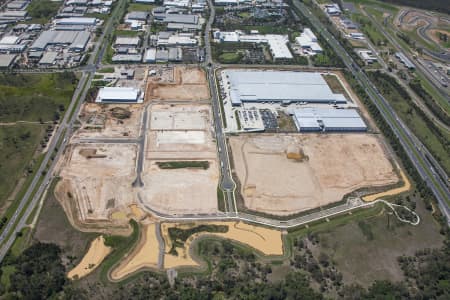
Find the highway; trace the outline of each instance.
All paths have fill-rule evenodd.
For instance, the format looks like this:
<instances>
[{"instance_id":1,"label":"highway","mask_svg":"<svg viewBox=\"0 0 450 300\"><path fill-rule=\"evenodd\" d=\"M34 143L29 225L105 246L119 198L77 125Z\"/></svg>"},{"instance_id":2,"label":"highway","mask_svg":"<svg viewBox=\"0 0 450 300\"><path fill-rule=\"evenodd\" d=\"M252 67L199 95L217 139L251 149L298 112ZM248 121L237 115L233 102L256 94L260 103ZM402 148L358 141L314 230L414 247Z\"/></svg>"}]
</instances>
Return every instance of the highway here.
<instances>
[{"instance_id":1,"label":"highway","mask_svg":"<svg viewBox=\"0 0 450 300\"><path fill-rule=\"evenodd\" d=\"M368 16L375 26L387 39L397 50L404 53L408 58L416 67L416 72L422 73L424 77L428 79L428 80L441 95L443 97L447 99L449 98L449 93L447 88L443 87L440 81L435 78L433 74L431 74L430 70L419 63L417 63L410 53L404 49L396 39L391 36L375 18L364 10L362 11Z\"/></svg>"},{"instance_id":2,"label":"highway","mask_svg":"<svg viewBox=\"0 0 450 300\"><path fill-rule=\"evenodd\" d=\"M426 156L422 149L426 149L422 143L411 133L397 115L394 110L388 102L370 81L366 74L357 65L351 57L334 37L334 36L327 31L322 23L311 12L305 5L297 0L293 0L294 6L304 14L309 20L313 27L323 36L345 64L355 78L362 86L387 123L391 128L405 150L409 158L421 177L427 184L438 201L440 209L447 220L447 222L450 226L450 210L449 206L450 200L450 193L447 184L435 170L434 165L424 156ZM435 163L437 161L432 158Z\"/></svg>"},{"instance_id":3,"label":"highway","mask_svg":"<svg viewBox=\"0 0 450 300\"><path fill-rule=\"evenodd\" d=\"M115 17L123 6L126 0L119 0L120 2L109 19L104 31L97 43L84 70L75 90L71 101L62 120L59 125L48 147L48 149L42 162L25 194L21 200L15 212L5 226L0 236L0 262L2 261L7 252L14 242L17 234L26 226L26 221L31 214L38 203L43 193L53 178L53 173L56 163L61 157L73 131L73 127L78 115L80 109L90 86L96 70L108 44L104 42L105 37L110 34ZM50 161L51 163L45 175L43 174L46 169ZM57 145L62 137L62 143L57 149ZM50 159L56 150L56 154L53 160ZM37 187L37 190L32 198L30 198Z\"/></svg>"}]
</instances>

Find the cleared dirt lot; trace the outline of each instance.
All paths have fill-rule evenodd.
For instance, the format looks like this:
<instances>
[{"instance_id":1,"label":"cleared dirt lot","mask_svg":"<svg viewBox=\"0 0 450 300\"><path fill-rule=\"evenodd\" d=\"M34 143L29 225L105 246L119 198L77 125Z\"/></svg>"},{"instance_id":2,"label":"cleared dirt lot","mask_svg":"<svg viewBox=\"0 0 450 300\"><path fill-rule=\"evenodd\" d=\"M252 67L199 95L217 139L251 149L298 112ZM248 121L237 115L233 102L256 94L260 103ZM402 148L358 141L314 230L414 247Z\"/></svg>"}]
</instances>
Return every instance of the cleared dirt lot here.
<instances>
[{"instance_id":1,"label":"cleared dirt lot","mask_svg":"<svg viewBox=\"0 0 450 300\"><path fill-rule=\"evenodd\" d=\"M136 146L123 144L76 144L69 147L63 160L60 175L62 179L58 184L56 188L57 194L65 196L61 201L76 201L81 221L92 220L108 220L110 215L118 210L128 210L127 206L135 201L135 196L132 190L131 184L136 176L135 168L136 152Z\"/></svg>"},{"instance_id":2,"label":"cleared dirt lot","mask_svg":"<svg viewBox=\"0 0 450 300\"><path fill-rule=\"evenodd\" d=\"M164 71L161 76L148 77L148 80L146 94L146 99L151 101L152 100L207 100L210 98L208 84L207 84L205 72L201 68L195 67L187 67L177 66Z\"/></svg>"},{"instance_id":3,"label":"cleared dirt lot","mask_svg":"<svg viewBox=\"0 0 450 300\"><path fill-rule=\"evenodd\" d=\"M144 106L141 104L132 105L128 104L106 104L85 103L79 117L82 124L81 128L77 132L76 137L83 138L92 138L99 137L104 138L127 137L138 137Z\"/></svg>"},{"instance_id":4,"label":"cleared dirt lot","mask_svg":"<svg viewBox=\"0 0 450 300\"><path fill-rule=\"evenodd\" d=\"M140 196L144 203L158 211L170 214L197 213L209 213L217 211L217 186L219 178L219 172L217 162L216 145L213 138L211 128L211 108L207 105L153 105L151 108L149 130L147 137L146 159L142 176L144 183L143 191ZM206 170L190 168L170 169L161 169L156 163L168 161L208 161L210 166Z\"/></svg>"},{"instance_id":5,"label":"cleared dirt lot","mask_svg":"<svg viewBox=\"0 0 450 300\"><path fill-rule=\"evenodd\" d=\"M241 192L246 206L250 209L277 215L287 215L322 206L339 201L347 194L360 188L389 185L398 182L398 177L380 142L375 136L367 134L308 134L286 135L263 135L256 137L241 136L229 138L232 150L235 169L241 185ZM292 146L300 148L306 158L300 162L287 158L286 151Z\"/></svg>"}]
</instances>

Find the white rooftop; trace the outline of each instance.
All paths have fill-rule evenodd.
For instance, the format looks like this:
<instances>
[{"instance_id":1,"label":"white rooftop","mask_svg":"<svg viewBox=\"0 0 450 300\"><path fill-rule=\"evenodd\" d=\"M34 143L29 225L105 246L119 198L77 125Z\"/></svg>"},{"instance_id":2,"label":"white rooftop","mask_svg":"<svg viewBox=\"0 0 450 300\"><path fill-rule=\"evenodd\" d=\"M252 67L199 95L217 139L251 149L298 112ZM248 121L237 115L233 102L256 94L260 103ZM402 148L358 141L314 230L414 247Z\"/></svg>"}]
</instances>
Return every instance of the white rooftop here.
<instances>
[{"instance_id":1,"label":"white rooftop","mask_svg":"<svg viewBox=\"0 0 450 300\"><path fill-rule=\"evenodd\" d=\"M138 102L139 94L140 94L140 90L136 88L126 87L102 87L99 91L95 102Z\"/></svg>"},{"instance_id":2,"label":"white rooftop","mask_svg":"<svg viewBox=\"0 0 450 300\"><path fill-rule=\"evenodd\" d=\"M341 94L334 94L320 73L285 71L267 71L245 70L226 70L222 72L225 76L224 80L230 82L230 96L233 104L239 105L243 102L260 102L264 101L324 103L346 103L345 97Z\"/></svg>"}]
</instances>

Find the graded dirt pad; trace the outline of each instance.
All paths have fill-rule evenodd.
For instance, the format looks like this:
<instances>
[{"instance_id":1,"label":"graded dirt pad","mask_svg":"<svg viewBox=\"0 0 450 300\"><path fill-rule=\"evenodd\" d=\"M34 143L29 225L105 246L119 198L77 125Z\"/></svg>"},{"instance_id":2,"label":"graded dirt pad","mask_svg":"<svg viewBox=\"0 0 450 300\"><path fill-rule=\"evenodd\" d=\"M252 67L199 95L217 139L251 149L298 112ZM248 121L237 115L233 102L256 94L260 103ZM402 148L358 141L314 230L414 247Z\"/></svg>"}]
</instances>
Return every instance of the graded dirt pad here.
<instances>
[{"instance_id":1,"label":"graded dirt pad","mask_svg":"<svg viewBox=\"0 0 450 300\"><path fill-rule=\"evenodd\" d=\"M213 213L217 211L217 188L219 177L219 170L217 160L216 144L213 138L211 122L211 109L209 105L153 105L151 109L145 157L144 170L141 177L144 183L143 190L140 194L140 199L147 205L158 212L169 214ZM158 167L157 162L170 162L172 161L208 161L210 165L207 170L190 168L170 169L162 169Z\"/></svg>"},{"instance_id":2,"label":"graded dirt pad","mask_svg":"<svg viewBox=\"0 0 450 300\"><path fill-rule=\"evenodd\" d=\"M83 277L89 274L97 268L108 254L111 252L112 248L105 245L103 236L99 236L94 240L92 242L89 249L82 259L79 264L68 273L68 279L78 279Z\"/></svg>"},{"instance_id":3,"label":"graded dirt pad","mask_svg":"<svg viewBox=\"0 0 450 300\"><path fill-rule=\"evenodd\" d=\"M172 71L173 73L170 79L157 77L149 77L147 85L146 96L146 100L186 100L190 101L195 100L207 100L210 98L208 85L206 79L206 74L201 68L195 67L187 67L175 66Z\"/></svg>"},{"instance_id":4,"label":"graded dirt pad","mask_svg":"<svg viewBox=\"0 0 450 300\"><path fill-rule=\"evenodd\" d=\"M369 134L347 134L307 134L285 135L263 135L256 137L241 136L229 138L236 172L241 184L241 191L245 204L249 209L277 215L289 215L342 200L345 195L360 188L371 187L378 187L396 183L398 178L392 165L386 156L385 152L378 138ZM297 145L308 159L300 162L286 158L286 151L292 144Z\"/></svg>"},{"instance_id":5,"label":"graded dirt pad","mask_svg":"<svg viewBox=\"0 0 450 300\"><path fill-rule=\"evenodd\" d=\"M76 201L81 221L94 220L108 220L111 214L121 210L128 211L128 205L136 202L131 184L136 176L135 168L136 152L136 146L124 144L76 144L69 147L61 164L61 168L60 175L62 179L58 184L56 188L57 194L65 196L59 201ZM95 148L95 158L88 158L85 156L86 150L91 151ZM126 218L119 219L118 221L126 222Z\"/></svg>"},{"instance_id":6,"label":"graded dirt pad","mask_svg":"<svg viewBox=\"0 0 450 300\"><path fill-rule=\"evenodd\" d=\"M82 127L76 132L76 137L83 138L105 138L128 137L137 137L139 133L142 116L144 108L143 104L107 104L85 103L81 112L79 118L82 123ZM128 113L129 117L125 117Z\"/></svg>"},{"instance_id":7,"label":"graded dirt pad","mask_svg":"<svg viewBox=\"0 0 450 300\"><path fill-rule=\"evenodd\" d=\"M141 234L141 238L138 244L134 250L120 263L118 267L114 269L111 273L111 278L114 280L120 280L128 275L133 273L142 268L157 268L158 263L159 249L159 245L158 241L156 237L156 232L155 225L156 224L152 223L144 226Z\"/></svg>"},{"instance_id":8,"label":"graded dirt pad","mask_svg":"<svg viewBox=\"0 0 450 300\"><path fill-rule=\"evenodd\" d=\"M180 214L212 213L217 212L217 186L219 178L219 173L217 163L211 159L209 168L205 170L201 169L184 168L180 169L161 169L157 166L155 161L146 163L142 178L144 182L144 191L139 194L144 204L159 212L172 215Z\"/></svg>"},{"instance_id":9,"label":"graded dirt pad","mask_svg":"<svg viewBox=\"0 0 450 300\"><path fill-rule=\"evenodd\" d=\"M164 257L164 268L168 269L171 268L185 266L196 266L200 264L193 260L189 252L192 242L199 237L208 235L215 236L236 241L249 246L257 250L265 255L274 255L276 256L283 255L283 247L281 235L281 231L267 228L259 226L251 225L241 222L197 222L194 224L188 224L190 225L171 223L163 223L161 226L162 235L165 241L165 249L166 253ZM172 242L169 237L168 229L172 227L176 227L188 229L200 225L223 225L228 226L228 232L224 233L202 232L197 233L190 236L183 247L177 247L178 256L168 254L172 246Z\"/></svg>"}]
</instances>

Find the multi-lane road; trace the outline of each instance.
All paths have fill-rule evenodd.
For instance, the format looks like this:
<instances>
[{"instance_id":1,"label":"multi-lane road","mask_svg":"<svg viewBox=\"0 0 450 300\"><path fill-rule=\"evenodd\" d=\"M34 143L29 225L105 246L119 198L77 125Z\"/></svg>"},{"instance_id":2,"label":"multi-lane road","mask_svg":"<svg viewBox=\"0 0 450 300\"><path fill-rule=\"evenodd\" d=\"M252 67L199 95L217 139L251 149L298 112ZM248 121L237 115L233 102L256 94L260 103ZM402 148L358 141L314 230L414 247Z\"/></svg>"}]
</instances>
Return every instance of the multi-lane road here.
<instances>
[{"instance_id":1,"label":"multi-lane road","mask_svg":"<svg viewBox=\"0 0 450 300\"><path fill-rule=\"evenodd\" d=\"M374 86L361 68L359 68L352 58L334 37L334 36L327 31L324 26L318 19L305 5L297 0L293 0L294 5L310 22L315 29L326 39L329 44L340 57L357 81L364 87L366 92L385 120L391 128L405 150L409 158L417 170L421 177L427 184L438 201L440 209L447 219L448 224L450 224L450 192L445 178L443 178L436 172L436 168L441 166L433 164L423 151L426 147L415 137L403 122L397 115L389 103L383 96ZM431 160L437 163L433 158Z\"/></svg>"},{"instance_id":2,"label":"multi-lane road","mask_svg":"<svg viewBox=\"0 0 450 300\"><path fill-rule=\"evenodd\" d=\"M119 0L119 4L114 11L97 43L92 52L86 67L83 68L82 75L74 92L72 100L49 145L44 158L25 194L19 203L18 207L5 226L0 236L0 261L2 261L7 252L14 242L17 233L21 231L26 225L26 221L33 211L52 179L55 164L61 157L69 139L72 135L73 127L84 99L85 99L95 73L108 44L105 41L105 37L109 35L113 27L112 25L119 11L124 8L125 0ZM52 155L56 152L53 163L48 163L52 161ZM57 145L62 140L61 145Z\"/></svg>"}]
</instances>

